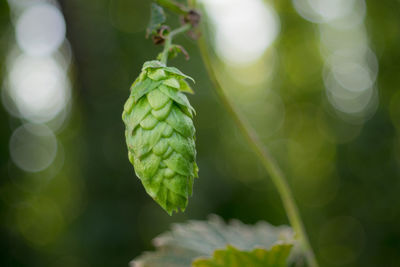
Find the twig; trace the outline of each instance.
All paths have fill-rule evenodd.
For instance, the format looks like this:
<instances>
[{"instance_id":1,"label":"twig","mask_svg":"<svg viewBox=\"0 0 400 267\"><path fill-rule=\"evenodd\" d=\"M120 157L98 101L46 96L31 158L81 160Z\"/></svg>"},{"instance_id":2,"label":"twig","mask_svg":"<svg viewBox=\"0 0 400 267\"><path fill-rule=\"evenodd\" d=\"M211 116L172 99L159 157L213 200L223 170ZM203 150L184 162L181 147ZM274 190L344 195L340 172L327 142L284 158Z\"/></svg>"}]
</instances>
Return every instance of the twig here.
<instances>
[{"instance_id":1,"label":"twig","mask_svg":"<svg viewBox=\"0 0 400 267\"><path fill-rule=\"evenodd\" d=\"M164 49L161 55L161 62L164 62L162 63L167 64L169 53L172 46L172 40L174 37L174 36L178 35L187 31L191 28L191 26L190 24L186 24L170 32L166 37L165 42Z\"/></svg>"},{"instance_id":2,"label":"twig","mask_svg":"<svg viewBox=\"0 0 400 267\"><path fill-rule=\"evenodd\" d=\"M206 42L203 37L199 39L198 43L203 61L208 72L209 76L220 99L231 116L241 131L269 174L279 193L288 217L291 224L294 230L297 235L310 267L318 267L318 265L307 235L297 206L290 188L284 175L274 158L271 155L259 138L256 132L248 122L246 118L242 115L221 86L217 78L213 68Z\"/></svg>"}]
</instances>

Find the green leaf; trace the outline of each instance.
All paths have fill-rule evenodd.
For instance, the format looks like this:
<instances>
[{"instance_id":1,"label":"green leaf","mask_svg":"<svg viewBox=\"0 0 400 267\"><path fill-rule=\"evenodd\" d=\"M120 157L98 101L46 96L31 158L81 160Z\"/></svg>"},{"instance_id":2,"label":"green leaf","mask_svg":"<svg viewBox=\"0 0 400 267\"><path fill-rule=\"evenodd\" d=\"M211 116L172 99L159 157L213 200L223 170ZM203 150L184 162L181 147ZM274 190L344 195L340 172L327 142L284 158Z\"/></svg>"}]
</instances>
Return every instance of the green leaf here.
<instances>
[{"instance_id":1,"label":"green leaf","mask_svg":"<svg viewBox=\"0 0 400 267\"><path fill-rule=\"evenodd\" d=\"M193 167L190 163L190 162L186 160L183 156L179 154L174 152L170 157L164 160L164 162L167 166L170 169L184 176L194 176L194 172Z\"/></svg>"},{"instance_id":2,"label":"green leaf","mask_svg":"<svg viewBox=\"0 0 400 267\"><path fill-rule=\"evenodd\" d=\"M194 91L193 90L185 80L181 80L180 83L180 91L186 92L192 94L194 94Z\"/></svg>"},{"instance_id":3,"label":"green leaf","mask_svg":"<svg viewBox=\"0 0 400 267\"><path fill-rule=\"evenodd\" d=\"M182 15L184 15L188 13L188 9L182 3L178 3L183 1L181 0L176 1L172 0L156 0L156 2L175 13Z\"/></svg>"},{"instance_id":4,"label":"green leaf","mask_svg":"<svg viewBox=\"0 0 400 267\"><path fill-rule=\"evenodd\" d=\"M169 101L164 107L158 110L153 109L152 111L152 115L158 119L160 121L165 119L170 113L173 105L173 102L171 101Z\"/></svg>"},{"instance_id":5,"label":"green leaf","mask_svg":"<svg viewBox=\"0 0 400 267\"><path fill-rule=\"evenodd\" d=\"M168 140L170 146L176 151L188 159L188 160L193 161L195 158L196 151L195 150L195 144L193 140L193 139L188 138L184 138L184 137L178 134L174 133Z\"/></svg>"},{"instance_id":6,"label":"green leaf","mask_svg":"<svg viewBox=\"0 0 400 267\"><path fill-rule=\"evenodd\" d=\"M150 79L146 79L143 81L141 81L135 84L131 89L131 93L134 99L135 104L141 97L155 89L161 84L161 81L154 81Z\"/></svg>"},{"instance_id":7,"label":"green leaf","mask_svg":"<svg viewBox=\"0 0 400 267\"><path fill-rule=\"evenodd\" d=\"M155 60L151 60L153 61L147 61L143 64L142 71L144 71L150 68L159 68L166 67L165 64L164 65L161 61Z\"/></svg>"},{"instance_id":8,"label":"green leaf","mask_svg":"<svg viewBox=\"0 0 400 267\"><path fill-rule=\"evenodd\" d=\"M163 68L163 70L169 73L174 74L183 78L191 80L194 84L195 83L194 79L191 77L183 73L178 69L174 67L166 67L166 65L160 61L158 60L153 60L151 61L147 61L143 64L142 71L144 71L150 68Z\"/></svg>"},{"instance_id":9,"label":"green leaf","mask_svg":"<svg viewBox=\"0 0 400 267\"><path fill-rule=\"evenodd\" d=\"M153 130L144 130L143 128L139 127L137 128L132 137L132 142L129 143L130 147L129 148L131 153L135 155L140 158L149 152L157 143L159 141L166 126L165 123L158 123L154 128Z\"/></svg>"},{"instance_id":10,"label":"green leaf","mask_svg":"<svg viewBox=\"0 0 400 267\"><path fill-rule=\"evenodd\" d=\"M293 232L290 227L284 226L276 227L264 222L260 222L254 225L246 225L237 220L233 220L227 225L219 216L213 215L206 221L190 221L186 223L173 225L172 231L163 234L154 239L153 242L157 250L154 252L147 252L136 258L131 263L131 267L190 267L193 261L200 257L211 257L215 250L225 249L229 244L239 250L251 251L257 249L272 250L274 246L282 243L290 245L295 244Z\"/></svg>"},{"instance_id":11,"label":"green leaf","mask_svg":"<svg viewBox=\"0 0 400 267\"><path fill-rule=\"evenodd\" d=\"M172 78L167 79L163 81L163 84L170 87L177 89L180 89L180 84L178 80L176 78L172 77Z\"/></svg>"},{"instance_id":12,"label":"green leaf","mask_svg":"<svg viewBox=\"0 0 400 267\"><path fill-rule=\"evenodd\" d=\"M178 69L174 67L165 67L164 69L165 71L182 77L190 80L194 83L195 83L195 80L191 77L185 74L184 74Z\"/></svg>"},{"instance_id":13,"label":"green leaf","mask_svg":"<svg viewBox=\"0 0 400 267\"><path fill-rule=\"evenodd\" d=\"M147 100L147 98L143 98L139 100L137 104L133 106L132 111L131 113L127 114L127 112L124 112L124 122L129 126L125 128L129 133L130 135L133 132L142 119L146 117L149 112L151 111L151 107Z\"/></svg>"},{"instance_id":14,"label":"green leaf","mask_svg":"<svg viewBox=\"0 0 400 267\"><path fill-rule=\"evenodd\" d=\"M171 110L167 118L166 117L166 121L168 124L170 126L185 137L191 137L194 135L195 129L193 123L193 121L179 109L177 105L174 105Z\"/></svg>"},{"instance_id":15,"label":"green leaf","mask_svg":"<svg viewBox=\"0 0 400 267\"><path fill-rule=\"evenodd\" d=\"M176 89L168 86L162 85L160 87L160 91L179 104L186 107L190 110L190 115L191 117L193 113L196 114L195 111L195 110L191 105L187 97L182 93Z\"/></svg>"},{"instance_id":16,"label":"green leaf","mask_svg":"<svg viewBox=\"0 0 400 267\"><path fill-rule=\"evenodd\" d=\"M187 179L185 176L178 175L174 175L171 179L166 179L164 182L164 186L168 188L171 192L174 192L174 195L183 197L183 200L185 200L185 195L187 194L183 195L180 193L184 192L187 193L186 191L188 190Z\"/></svg>"},{"instance_id":17,"label":"green leaf","mask_svg":"<svg viewBox=\"0 0 400 267\"><path fill-rule=\"evenodd\" d=\"M169 97L164 94L159 90L154 90L148 94L147 97L148 100L152 108L158 110L164 107L168 102L172 102Z\"/></svg>"},{"instance_id":18,"label":"green leaf","mask_svg":"<svg viewBox=\"0 0 400 267\"><path fill-rule=\"evenodd\" d=\"M165 72L162 68L157 68L154 70L147 71L147 76L151 79L157 81L158 81L167 77L166 73Z\"/></svg>"},{"instance_id":19,"label":"green leaf","mask_svg":"<svg viewBox=\"0 0 400 267\"><path fill-rule=\"evenodd\" d=\"M141 159L137 158L136 159L136 163L135 161L138 170L141 174L143 180L146 180L146 177L153 177L157 171L158 170L158 166L160 162L161 158L154 154L150 153L145 157Z\"/></svg>"},{"instance_id":20,"label":"green leaf","mask_svg":"<svg viewBox=\"0 0 400 267\"><path fill-rule=\"evenodd\" d=\"M286 267L288 258L293 244L283 244L277 244L273 246L269 249L258 248L251 251L241 251L232 246L228 245L226 249L222 250L217 250L213 253L213 257L209 259L205 259L201 258L194 261L192 265L194 267L240 267L244 266L249 267Z\"/></svg>"},{"instance_id":21,"label":"green leaf","mask_svg":"<svg viewBox=\"0 0 400 267\"><path fill-rule=\"evenodd\" d=\"M151 33L158 28L166 21L166 16L163 8L160 6L154 3L152 3L151 10L151 15L149 24L147 30L147 34L149 34Z\"/></svg>"}]
</instances>

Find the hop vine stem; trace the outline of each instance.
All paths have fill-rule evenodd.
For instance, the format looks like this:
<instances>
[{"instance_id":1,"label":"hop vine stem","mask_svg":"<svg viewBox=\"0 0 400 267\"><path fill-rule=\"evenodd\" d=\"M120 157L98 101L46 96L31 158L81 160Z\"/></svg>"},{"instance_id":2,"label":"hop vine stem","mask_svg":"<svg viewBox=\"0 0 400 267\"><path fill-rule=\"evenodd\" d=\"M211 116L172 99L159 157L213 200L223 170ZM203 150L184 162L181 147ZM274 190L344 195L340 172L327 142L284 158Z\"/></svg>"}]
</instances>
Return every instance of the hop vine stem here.
<instances>
[{"instance_id":1,"label":"hop vine stem","mask_svg":"<svg viewBox=\"0 0 400 267\"><path fill-rule=\"evenodd\" d=\"M161 55L161 62L165 64L167 64L169 54L170 50L172 47L172 40L175 36L185 32L189 30L191 27L191 25L190 24L186 24L170 32L167 36L165 40L165 43L163 51Z\"/></svg>"},{"instance_id":2,"label":"hop vine stem","mask_svg":"<svg viewBox=\"0 0 400 267\"><path fill-rule=\"evenodd\" d=\"M223 88L220 84L214 71L205 39L203 38L199 39L198 43L203 61L209 75L209 76L220 99L231 116L241 131L269 174L279 193L281 198L289 220L300 242L308 263L309 267L318 267L318 264L306 233L299 211L288 183L282 171L276 161L271 155L260 140L256 132L247 120L233 103Z\"/></svg>"}]
</instances>

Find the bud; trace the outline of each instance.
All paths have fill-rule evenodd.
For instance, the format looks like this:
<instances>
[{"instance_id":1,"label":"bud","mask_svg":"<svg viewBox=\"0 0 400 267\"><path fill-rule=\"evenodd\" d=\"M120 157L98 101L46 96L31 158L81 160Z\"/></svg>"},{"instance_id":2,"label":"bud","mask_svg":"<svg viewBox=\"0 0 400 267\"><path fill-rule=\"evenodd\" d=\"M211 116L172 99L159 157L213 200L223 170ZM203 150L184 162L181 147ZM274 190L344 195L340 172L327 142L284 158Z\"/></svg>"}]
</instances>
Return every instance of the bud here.
<instances>
[{"instance_id":1,"label":"bud","mask_svg":"<svg viewBox=\"0 0 400 267\"><path fill-rule=\"evenodd\" d=\"M188 198L192 193L193 182L198 172L198 168L195 162L196 157L195 142L195 130L192 119L195 112L187 98L182 92L193 92L185 79L192 79L173 67L167 67L159 61L149 61L144 63L141 74L132 85L130 95L125 104L122 118L126 127L125 133L129 160L133 164L136 174L144 186L147 193L171 215L173 211L185 210L188 202Z\"/></svg>"}]
</instances>

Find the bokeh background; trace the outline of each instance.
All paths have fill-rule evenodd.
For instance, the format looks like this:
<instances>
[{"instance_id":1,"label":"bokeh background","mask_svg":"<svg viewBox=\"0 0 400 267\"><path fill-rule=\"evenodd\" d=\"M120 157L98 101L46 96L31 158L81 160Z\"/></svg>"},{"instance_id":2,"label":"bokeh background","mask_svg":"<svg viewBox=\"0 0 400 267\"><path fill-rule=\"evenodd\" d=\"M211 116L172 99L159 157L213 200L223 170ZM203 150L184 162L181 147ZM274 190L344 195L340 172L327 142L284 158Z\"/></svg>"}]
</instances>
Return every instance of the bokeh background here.
<instances>
[{"instance_id":1,"label":"bokeh background","mask_svg":"<svg viewBox=\"0 0 400 267\"><path fill-rule=\"evenodd\" d=\"M152 249L151 239L169 228L171 223L195 219L206 219L208 214L215 213L226 219L237 218L249 224L263 219L276 225L288 223L274 186L215 95L201 60L195 41L182 36L176 40L190 52L190 62L181 56L170 63L196 79L195 94L190 99L198 114L195 119L200 177L195 181L194 192L186 212L170 217L146 194L128 161L121 112L131 84L138 74L144 61L154 59L161 49L144 36L149 17L151 1L137 0L0 0L0 74L1 78L0 139L0 267L30 266L73 267L127 266L128 262L143 251ZM218 79L255 128L265 144L272 152L287 175L321 266L400 266L400 48L400 2L395 0L203 0L206 31ZM172 27L179 22L174 16L169 16Z\"/></svg>"}]
</instances>

